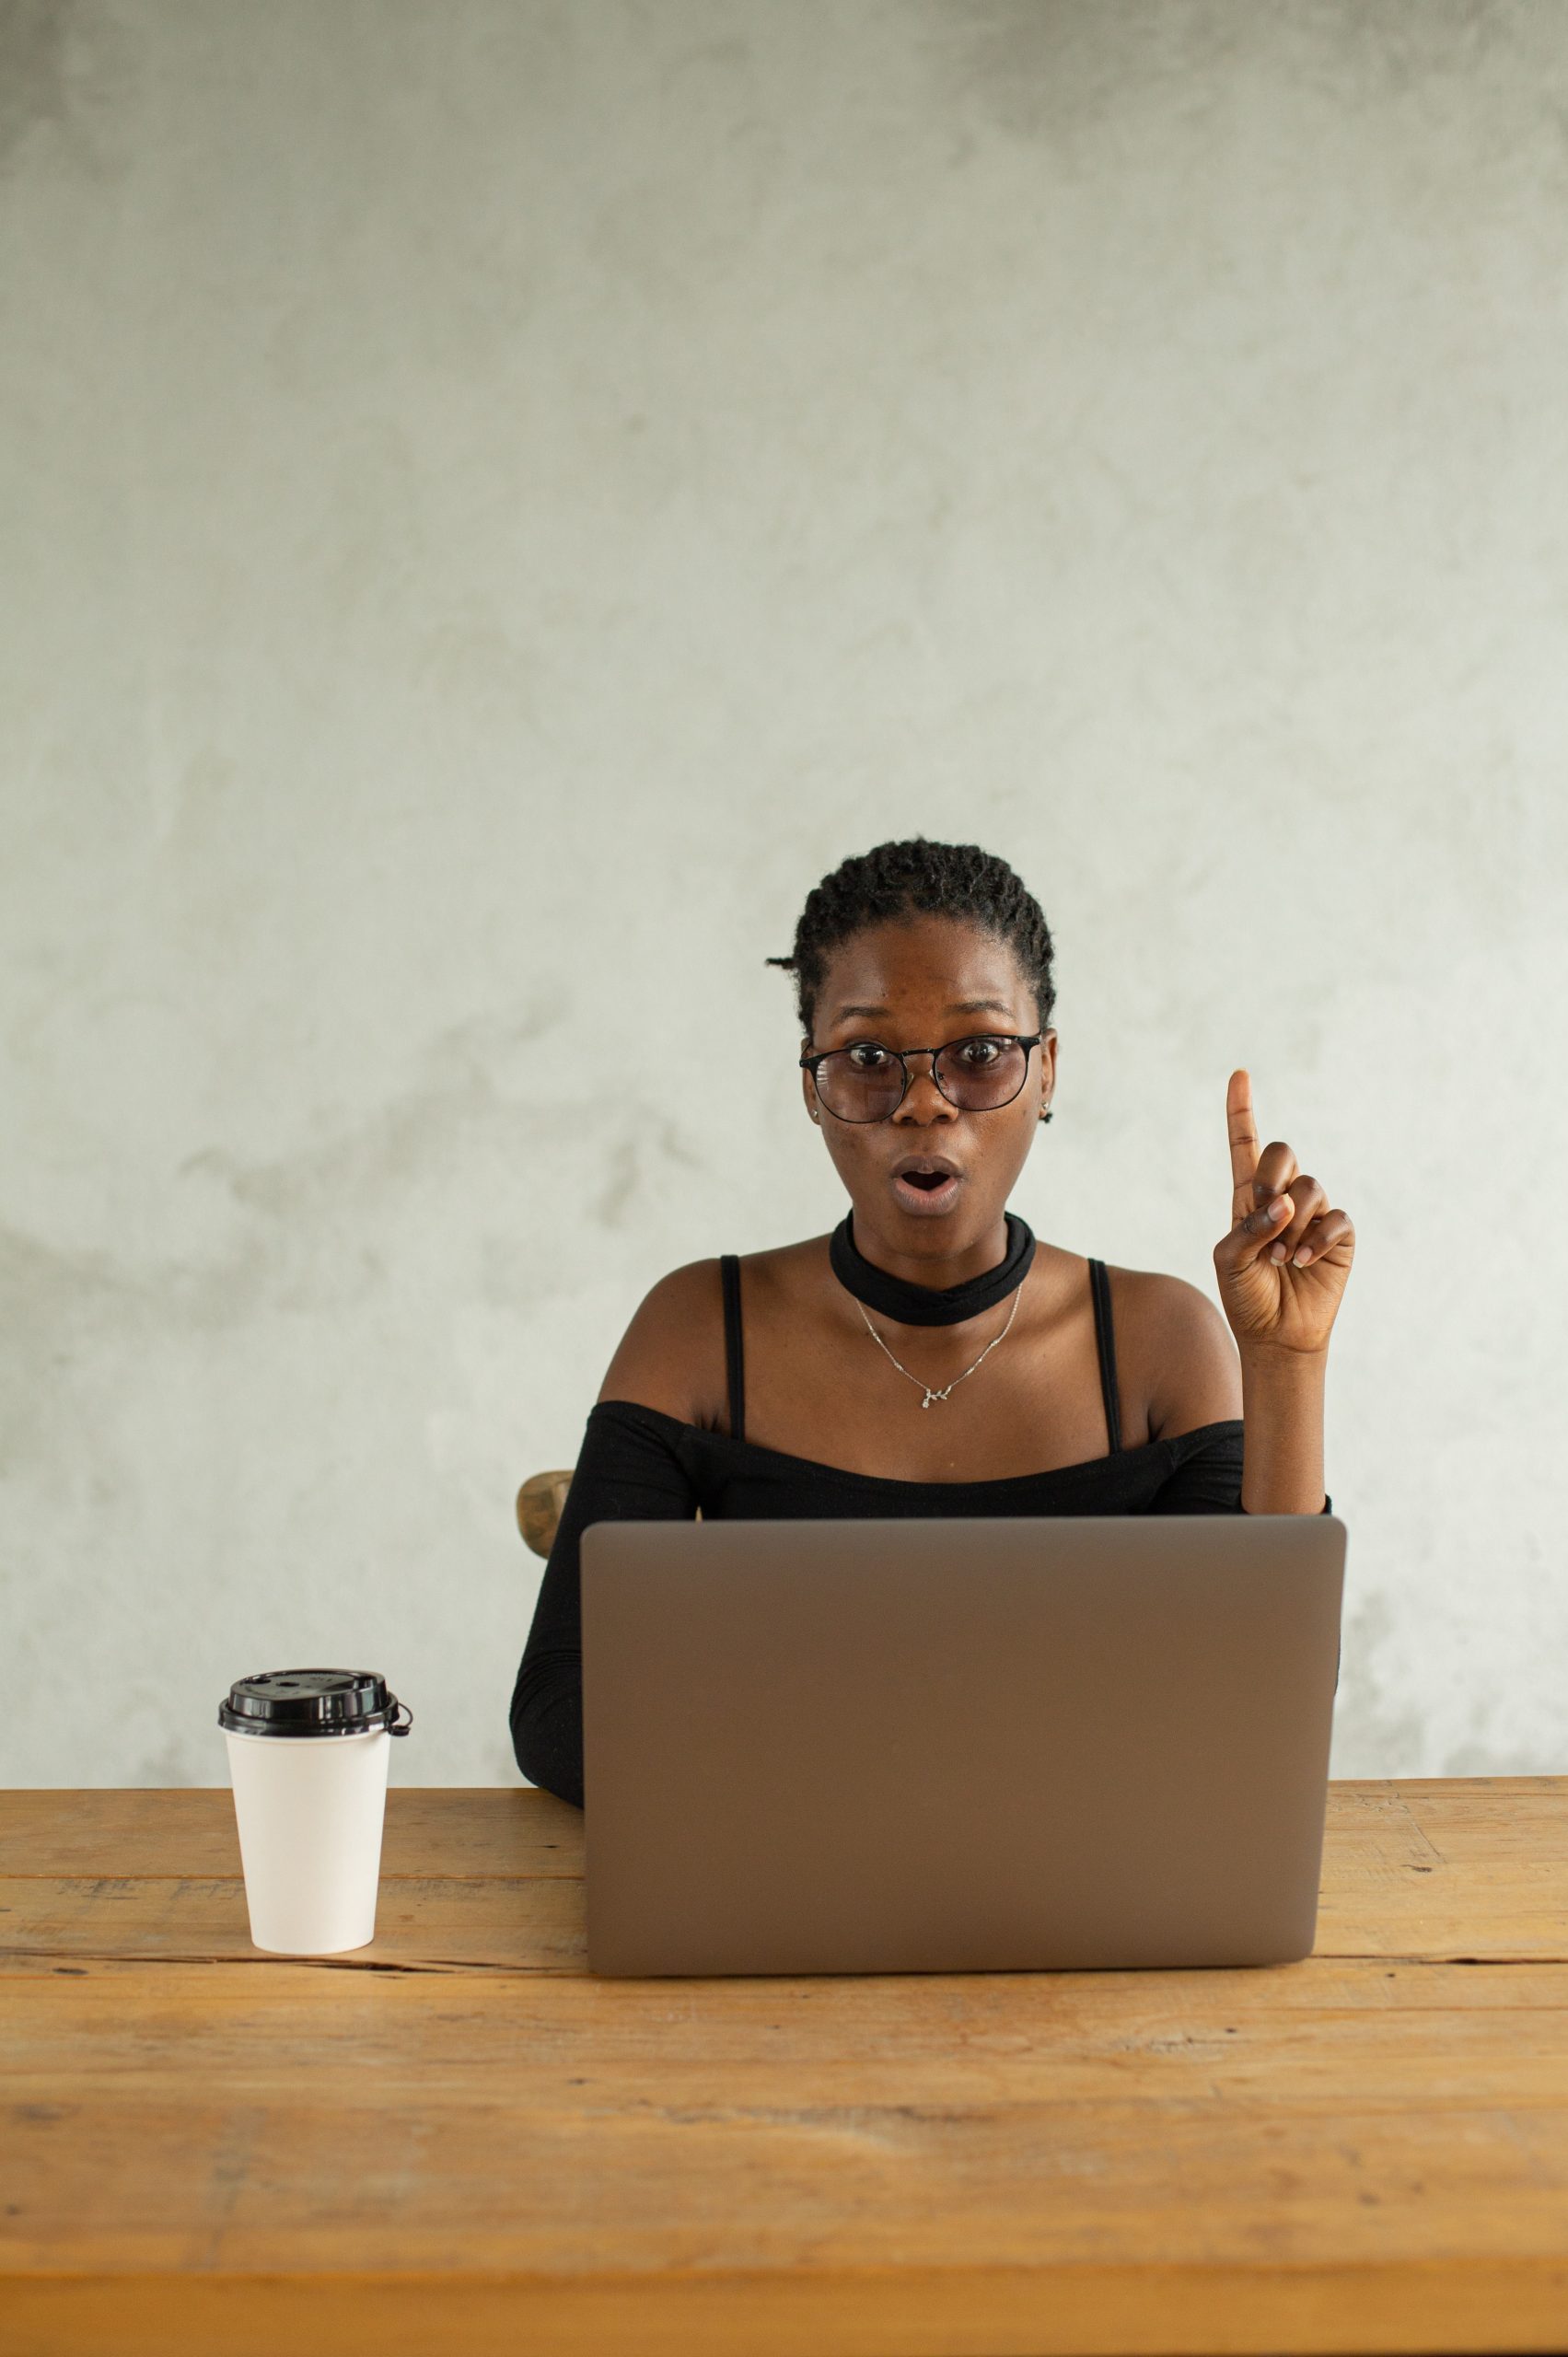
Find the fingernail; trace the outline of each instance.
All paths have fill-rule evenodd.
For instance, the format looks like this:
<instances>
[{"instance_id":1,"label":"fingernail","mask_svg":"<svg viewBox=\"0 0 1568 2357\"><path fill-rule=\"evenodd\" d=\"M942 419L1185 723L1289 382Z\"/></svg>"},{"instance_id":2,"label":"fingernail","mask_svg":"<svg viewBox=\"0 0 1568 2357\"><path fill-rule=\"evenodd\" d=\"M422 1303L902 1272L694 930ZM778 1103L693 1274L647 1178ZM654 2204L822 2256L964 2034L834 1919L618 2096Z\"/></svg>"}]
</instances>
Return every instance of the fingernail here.
<instances>
[{"instance_id":1,"label":"fingernail","mask_svg":"<svg viewBox=\"0 0 1568 2357\"><path fill-rule=\"evenodd\" d=\"M1277 1242L1271 1248L1270 1259L1277 1263L1285 1258L1285 1248L1283 1242Z\"/></svg>"},{"instance_id":2,"label":"fingernail","mask_svg":"<svg viewBox=\"0 0 1568 2357\"><path fill-rule=\"evenodd\" d=\"M1294 1257L1295 1265L1303 1265L1310 1259L1311 1255L1310 1248L1303 1246L1298 1248Z\"/></svg>"},{"instance_id":3,"label":"fingernail","mask_svg":"<svg viewBox=\"0 0 1568 2357\"><path fill-rule=\"evenodd\" d=\"M1272 1220L1276 1219L1283 1215L1284 1208L1283 1198L1277 1198L1267 1206L1267 1216Z\"/></svg>"}]
</instances>

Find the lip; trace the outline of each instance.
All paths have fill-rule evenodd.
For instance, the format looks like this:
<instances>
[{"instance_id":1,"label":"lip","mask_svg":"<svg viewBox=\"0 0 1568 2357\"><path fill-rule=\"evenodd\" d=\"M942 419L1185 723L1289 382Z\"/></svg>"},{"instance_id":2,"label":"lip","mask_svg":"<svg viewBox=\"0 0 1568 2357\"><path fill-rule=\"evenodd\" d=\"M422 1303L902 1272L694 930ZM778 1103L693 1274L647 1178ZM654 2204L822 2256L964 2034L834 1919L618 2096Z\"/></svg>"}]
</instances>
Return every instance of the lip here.
<instances>
[{"instance_id":1,"label":"lip","mask_svg":"<svg viewBox=\"0 0 1568 2357\"><path fill-rule=\"evenodd\" d=\"M901 1209L917 1216L938 1216L949 1210L956 1202L965 1176L960 1167L947 1157L939 1155L909 1155L894 1165L889 1178L895 1199ZM904 1174L911 1170L938 1170L945 1174L942 1185L930 1190L908 1184Z\"/></svg>"}]
</instances>

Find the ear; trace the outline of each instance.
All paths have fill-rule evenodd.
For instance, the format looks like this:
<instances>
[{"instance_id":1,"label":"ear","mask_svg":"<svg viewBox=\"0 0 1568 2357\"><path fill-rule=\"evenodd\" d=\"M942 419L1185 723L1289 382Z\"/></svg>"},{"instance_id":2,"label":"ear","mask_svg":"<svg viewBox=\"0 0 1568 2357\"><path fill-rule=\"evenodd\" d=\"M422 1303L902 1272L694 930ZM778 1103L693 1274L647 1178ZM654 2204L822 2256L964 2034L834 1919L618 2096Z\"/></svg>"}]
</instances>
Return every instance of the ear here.
<instances>
[{"instance_id":1,"label":"ear","mask_svg":"<svg viewBox=\"0 0 1568 2357\"><path fill-rule=\"evenodd\" d=\"M814 1078L809 1070L803 1067L800 1072L803 1099L807 1109L814 1121L819 1120L818 1104ZM811 1051L812 1043L809 1038L802 1037L799 1052L803 1055Z\"/></svg>"}]
</instances>

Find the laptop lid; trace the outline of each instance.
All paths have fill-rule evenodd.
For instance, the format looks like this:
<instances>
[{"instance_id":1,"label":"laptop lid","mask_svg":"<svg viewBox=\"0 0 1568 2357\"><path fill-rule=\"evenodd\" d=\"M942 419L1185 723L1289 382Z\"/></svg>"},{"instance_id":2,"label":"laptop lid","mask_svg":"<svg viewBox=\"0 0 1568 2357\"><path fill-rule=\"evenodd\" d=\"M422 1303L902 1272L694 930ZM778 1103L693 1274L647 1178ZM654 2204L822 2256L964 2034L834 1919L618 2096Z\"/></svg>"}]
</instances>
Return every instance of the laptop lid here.
<instances>
[{"instance_id":1,"label":"laptop lid","mask_svg":"<svg viewBox=\"0 0 1568 2357\"><path fill-rule=\"evenodd\" d=\"M595 1973L663 1976L1262 1966L1306 1956L1315 1933L1347 1535L1337 1515L1096 1516L597 1523L581 1538L587 1965Z\"/></svg>"}]
</instances>

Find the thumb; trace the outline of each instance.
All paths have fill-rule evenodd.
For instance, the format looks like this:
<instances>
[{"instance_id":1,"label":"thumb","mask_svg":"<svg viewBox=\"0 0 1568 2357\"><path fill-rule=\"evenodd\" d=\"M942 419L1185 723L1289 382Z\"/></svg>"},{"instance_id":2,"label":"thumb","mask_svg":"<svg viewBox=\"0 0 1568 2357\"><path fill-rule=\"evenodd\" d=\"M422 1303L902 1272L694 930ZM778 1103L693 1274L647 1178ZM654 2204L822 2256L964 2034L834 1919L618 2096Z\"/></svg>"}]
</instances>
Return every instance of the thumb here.
<instances>
[{"instance_id":1,"label":"thumb","mask_svg":"<svg viewBox=\"0 0 1568 2357\"><path fill-rule=\"evenodd\" d=\"M1252 1264L1266 1251L1275 1237L1283 1232L1295 1210L1288 1190L1274 1196L1272 1202L1263 1202L1237 1221L1224 1245L1228 1267L1238 1269Z\"/></svg>"}]
</instances>

